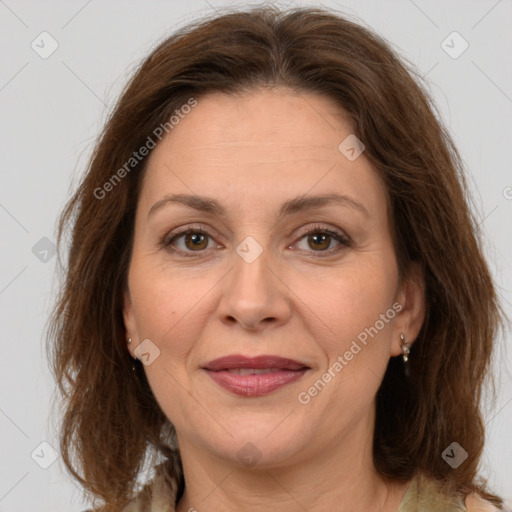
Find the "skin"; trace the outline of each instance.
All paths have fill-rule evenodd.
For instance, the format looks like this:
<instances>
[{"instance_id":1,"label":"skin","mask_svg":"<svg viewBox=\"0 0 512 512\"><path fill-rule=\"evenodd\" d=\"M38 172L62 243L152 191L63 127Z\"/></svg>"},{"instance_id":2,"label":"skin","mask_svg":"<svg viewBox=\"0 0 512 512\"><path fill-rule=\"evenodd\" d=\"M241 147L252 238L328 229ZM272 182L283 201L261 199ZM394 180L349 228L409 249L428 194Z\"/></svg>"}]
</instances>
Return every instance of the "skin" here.
<instances>
[{"instance_id":1,"label":"skin","mask_svg":"<svg viewBox=\"0 0 512 512\"><path fill-rule=\"evenodd\" d=\"M396 511L408 484L386 481L377 474L372 461L372 444L375 414L375 397L390 357L401 355L400 332L413 342L424 319L424 283L415 270L400 281L388 217L385 186L363 154L351 162L337 148L353 130L340 108L325 96L282 89L265 89L227 96L216 92L200 98L197 105L152 151L137 206L134 243L123 312L127 336L136 341L127 346L133 357L140 341L150 339L161 353L144 371L160 407L176 428L186 482L185 494L177 505L177 512L190 510L256 511L272 509L283 511ZM256 355L269 354L300 360L311 368L300 380L262 397L239 397L218 386L200 367L212 360L230 354ZM306 391L348 350L358 334L374 324L396 301L403 307L306 406L298 401L298 393ZM278 209L287 199L330 193L344 194L363 206L367 214L350 205L334 203L278 218ZM193 194L216 199L227 210L223 218L177 203L167 203L148 216L149 209L167 194ZM192 255L188 258L161 245L162 240L180 226L202 227L206 228L207 238L200 238L200 250L184 235L173 241L175 249ZM249 264L235 250L250 235L262 247L262 253ZM250 441L256 448L260 460L249 468L237 455ZM330 237L324 244L314 237L331 229L350 239L349 247Z\"/></svg>"}]
</instances>

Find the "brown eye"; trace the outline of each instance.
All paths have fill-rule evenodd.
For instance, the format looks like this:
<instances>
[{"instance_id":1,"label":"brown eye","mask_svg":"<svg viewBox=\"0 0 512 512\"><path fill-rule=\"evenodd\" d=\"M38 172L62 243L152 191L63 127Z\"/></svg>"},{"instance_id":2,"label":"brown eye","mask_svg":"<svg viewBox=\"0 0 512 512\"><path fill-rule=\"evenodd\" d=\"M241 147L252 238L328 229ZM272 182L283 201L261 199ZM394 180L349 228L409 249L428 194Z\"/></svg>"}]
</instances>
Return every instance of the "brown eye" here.
<instances>
[{"instance_id":1,"label":"brown eye","mask_svg":"<svg viewBox=\"0 0 512 512\"><path fill-rule=\"evenodd\" d=\"M200 233L190 233L185 235L184 243L187 249L193 250L198 250L206 248L208 244L208 239L207 235Z\"/></svg>"},{"instance_id":2,"label":"brown eye","mask_svg":"<svg viewBox=\"0 0 512 512\"><path fill-rule=\"evenodd\" d=\"M297 243L297 247L302 251L313 252L318 256L328 256L338 252L351 246L351 243L349 238L341 232L335 231L318 226L303 233L302 236Z\"/></svg>"},{"instance_id":3,"label":"brown eye","mask_svg":"<svg viewBox=\"0 0 512 512\"><path fill-rule=\"evenodd\" d=\"M209 242L213 240L207 233L201 230L190 228L167 238L162 241L162 247L166 248L167 250L187 256L194 252L196 253L205 252L204 250L208 248Z\"/></svg>"},{"instance_id":4,"label":"brown eye","mask_svg":"<svg viewBox=\"0 0 512 512\"><path fill-rule=\"evenodd\" d=\"M329 248L331 240L331 236L327 234L313 234L308 236L308 243L309 247L315 250L324 250Z\"/></svg>"}]
</instances>

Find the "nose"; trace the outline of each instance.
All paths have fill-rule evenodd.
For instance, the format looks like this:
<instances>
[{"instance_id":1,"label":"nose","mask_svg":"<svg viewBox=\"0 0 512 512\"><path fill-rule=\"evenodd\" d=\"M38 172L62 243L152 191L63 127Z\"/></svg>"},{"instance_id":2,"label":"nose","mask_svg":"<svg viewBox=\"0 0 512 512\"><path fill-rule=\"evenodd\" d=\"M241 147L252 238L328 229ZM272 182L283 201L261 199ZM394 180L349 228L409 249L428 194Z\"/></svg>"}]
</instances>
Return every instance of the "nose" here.
<instances>
[{"instance_id":1,"label":"nose","mask_svg":"<svg viewBox=\"0 0 512 512\"><path fill-rule=\"evenodd\" d=\"M232 326L237 324L245 330L258 331L270 327L274 328L287 322L291 315L291 305L289 291L282 278L275 269L267 250L263 251L254 261L249 262L234 252L234 267L225 280L221 299L218 307L218 311L221 321Z\"/></svg>"}]
</instances>

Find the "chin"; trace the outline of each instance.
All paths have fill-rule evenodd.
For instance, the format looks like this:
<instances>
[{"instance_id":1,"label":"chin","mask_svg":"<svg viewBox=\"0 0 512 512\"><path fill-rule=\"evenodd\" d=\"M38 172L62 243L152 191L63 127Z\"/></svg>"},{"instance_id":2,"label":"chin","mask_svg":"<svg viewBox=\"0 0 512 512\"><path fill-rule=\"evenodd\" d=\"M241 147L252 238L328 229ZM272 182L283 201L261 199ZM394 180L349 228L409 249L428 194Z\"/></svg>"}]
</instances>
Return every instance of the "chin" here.
<instances>
[{"instance_id":1,"label":"chin","mask_svg":"<svg viewBox=\"0 0 512 512\"><path fill-rule=\"evenodd\" d=\"M261 416L250 415L245 421L238 420L229 424L228 430L232 435L228 434L220 427L214 429L213 425L205 430L210 434L207 438L202 437L201 442L203 448L210 451L227 462L249 469L268 469L286 465L296 463L300 457L304 457L306 449L312 445L312 440L307 429L301 428L297 425L292 427L284 422L282 414L278 421L274 418L262 419ZM215 433L212 437L212 429Z\"/></svg>"}]
</instances>

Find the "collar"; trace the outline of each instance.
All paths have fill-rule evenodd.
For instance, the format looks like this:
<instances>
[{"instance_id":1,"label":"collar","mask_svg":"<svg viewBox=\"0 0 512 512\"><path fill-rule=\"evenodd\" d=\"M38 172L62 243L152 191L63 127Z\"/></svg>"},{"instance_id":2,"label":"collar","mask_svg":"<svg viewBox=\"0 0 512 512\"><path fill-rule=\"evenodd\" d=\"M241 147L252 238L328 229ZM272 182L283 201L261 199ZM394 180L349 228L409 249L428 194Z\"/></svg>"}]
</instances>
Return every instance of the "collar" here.
<instances>
[{"instance_id":1,"label":"collar","mask_svg":"<svg viewBox=\"0 0 512 512\"><path fill-rule=\"evenodd\" d=\"M183 475L181 465L178 461L161 463L155 467L155 474L152 480L143 487L132 501L121 512L175 512L178 493L183 481ZM467 509L462 497L450 495L443 491L441 483L418 473L411 481L404 496L401 501L397 512L468 512L487 509L474 508L467 503ZM492 508L488 510L497 510Z\"/></svg>"}]
</instances>

